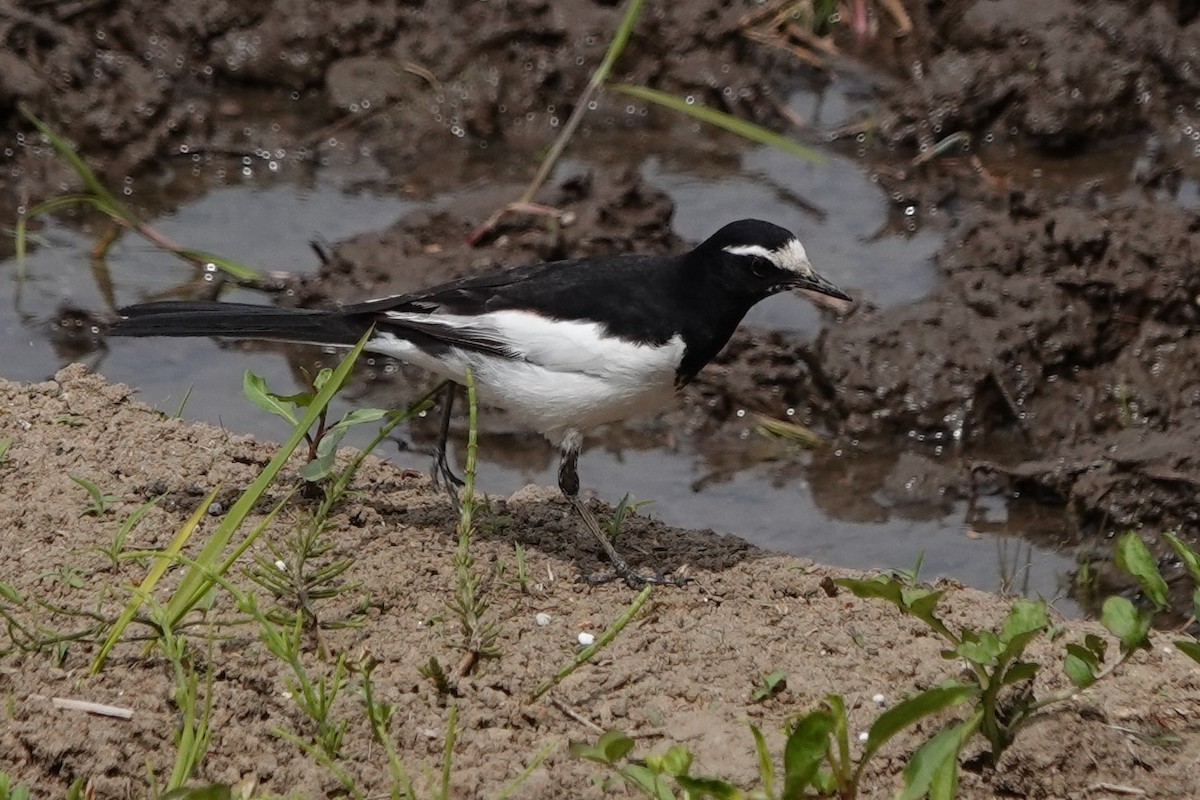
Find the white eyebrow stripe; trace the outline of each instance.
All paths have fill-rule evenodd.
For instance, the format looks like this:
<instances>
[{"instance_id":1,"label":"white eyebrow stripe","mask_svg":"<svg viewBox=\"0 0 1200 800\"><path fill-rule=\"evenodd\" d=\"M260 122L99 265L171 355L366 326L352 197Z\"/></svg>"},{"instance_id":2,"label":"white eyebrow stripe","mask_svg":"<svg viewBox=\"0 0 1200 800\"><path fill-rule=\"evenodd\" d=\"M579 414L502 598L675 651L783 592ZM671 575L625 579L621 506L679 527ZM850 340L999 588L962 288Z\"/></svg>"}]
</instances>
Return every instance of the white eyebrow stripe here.
<instances>
[{"instance_id":1,"label":"white eyebrow stripe","mask_svg":"<svg viewBox=\"0 0 1200 800\"><path fill-rule=\"evenodd\" d=\"M777 259L776 263L782 268L795 272L806 277L811 277L814 273L811 263L803 246L798 239L792 239L776 253Z\"/></svg>"},{"instance_id":2,"label":"white eyebrow stripe","mask_svg":"<svg viewBox=\"0 0 1200 800\"><path fill-rule=\"evenodd\" d=\"M771 250L761 245L750 244L726 246L723 250L733 255L762 257L770 261L778 267L808 277L813 274L813 270L804 247L798 239L792 239L777 250Z\"/></svg>"},{"instance_id":3,"label":"white eyebrow stripe","mask_svg":"<svg viewBox=\"0 0 1200 800\"><path fill-rule=\"evenodd\" d=\"M779 261L778 254L760 245L751 244L749 245L731 245L722 249L732 255L745 256L756 256L765 258L778 265Z\"/></svg>"}]
</instances>

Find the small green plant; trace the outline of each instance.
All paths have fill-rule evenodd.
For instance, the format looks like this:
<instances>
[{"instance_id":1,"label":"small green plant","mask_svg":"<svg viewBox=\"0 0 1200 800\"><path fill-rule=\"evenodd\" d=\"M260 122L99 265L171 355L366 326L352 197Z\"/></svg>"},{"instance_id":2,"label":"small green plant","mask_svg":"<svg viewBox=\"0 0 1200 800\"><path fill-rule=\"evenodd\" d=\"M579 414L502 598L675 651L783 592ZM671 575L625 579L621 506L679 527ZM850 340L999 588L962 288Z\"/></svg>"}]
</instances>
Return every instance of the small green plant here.
<instances>
[{"instance_id":1,"label":"small green plant","mask_svg":"<svg viewBox=\"0 0 1200 800\"><path fill-rule=\"evenodd\" d=\"M128 536L151 508L155 506L165 498L167 494L161 494L140 506L118 527L108 545L103 547L97 545L91 549L109 559L111 567L114 571L118 569L122 560L126 558L125 543Z\"/></svg>"},{"instance_id":2,"label":"small green plant","mask_svg":"<svg viewBox=\"0 0 1200 800\"><path fill-rule=\"evenodd\" d=\"M454 558L456 577L456 589L448 609L459 620L460 647L465 653L458 671L460 675L468 675L480 658L495 658L500 654L496 643L501 630L493 615L489 614L489 602L483 591L483 580L475 566L475 560L471 553L471 541L474 531L473 518L476 508L474 489L477 449L477 401L473 378L469 367L465 374L469 411L469 426L464 484L461 491L460 516L457 527L458 545Z\"/></svg>"},{"instance_id":3,"label":"small green plant","mask_svg":"<svg viewBox=\"0 0 1200 800\"><path fill-rule=\"evenodd\" d=\"M751 694L751 702L760 703L781 693L787 688L787 671L777 670L769 673L761 678Z\"/></svg>"},{"instance_id":4,"label":"small green plant","mask_svg":"<svg viewBox=\"0 0 1200 800\"><path fill-rule=\"evenodd\" d=\"M15 783L6 772L0 771L0 800L31 800L32 796L28 785Z\"/></svg>"},{"instance_id":5,"label":"small green plant","mask_svg":"<svg viewBox=\"0 0 1200 800\"><path fill-rule=\"evenodd\" d=\"M0 439L0 466L3 466L9 462L9 451L13 442L12 437L4 437Z\"/></svg>"},{"instance_id":6,"label":"small green plant","mask_svg":"<svg viewBox=\"0 0 1200 800\"><path fill-rule=\"evenodd\" d=\"M379 663L369 656L360 666L360 689L366 713L374 739L382 748L387 757L391 784L391 797L416 800L412 782L389 732L390 723L394 712L393 706L376 698L371 677L373 671Z\"/></svg>"},{"instance_id":7,"label":"small green plant","mask_svg":"<svg viewBox=\"0 0 1200 800\"><path fill-rule=\"evenodd\" d=\"M104 493L94 482L81 476L69 475L68 477L87 492L91 504L80 513L79 517L88 516L100 517L104 515L111 504L120 501L122 497Z\"/></svg>"},{"instance_id":8,"label":"small green plant","mask_svg":"<svg viewBox=\"0 0 1200 800\"><path fill-rule=\"evenodd\" d=\"M440 662L435 656L431 656L426 663L418 667L418 673L429 680L440 698L444 699L455 693L456 689Z\"/></svg>"},{"instance_id":9,"label":"small green plant","mask_svg":"<svg viewBox=\"0 0 1200 800\"><path fill-rule=\"evenodd\" d=\"M601 633L593 643L578 651L572 659L557 670L555 674L538 685L529 699L534 700L543 695L582 666L586 664L613 641L632 621L652 595L654 588L654 584L647 584L635 598L628 608Z\"/></svg>"},{"instance_id":10,"label":"small green plant","mask_svg":"<svg viewBox=\"0 0 1200 800\"><path fill-rule=\"evenodd\" d=\"M1133 532L1128 532L1118 539L1115 564L1135 578L1151 608L1138 610L1131 601L1121 598L1108 598L1102 608L1101 618L1111 631L1116 624L1125 635L1117 633L1124 649L1127 639L1135 641L1149 631L1152 614L1169 609L1168 586L1159 569L1156 561L1141 538ZM1175 534L1163 533L1164 537L1172 548L1195 587L1192 597L1191 617L1200 619L1200 554ZM1200 663L1200 643L1193 639L1178 639L1172 643L1181 652Z\"/></svg>"},{"instance_id":11,"label":"small green plant","mask_svg":"<svg viewBox=\"0 0 1200 800\"><path fill-rule=\"evenodd\" d=\"M635 501L631 494L625 494L614 509L612 517L601 524L610 540L615 540L621 531L622 526L630 516L636 514L638 510L645 506L652 504L655 501L649 500Z\"/></svg>"},{"instance_id":12,"label":"small green plant","mask_svg":"<svg viewBox=\"0 0 1200 800\"><path fill-rule=\"evenodd\" d=\"M190 653L187 640L183 636L175 634L169 627L160 625L161 635L156 642L172 668L174 679L174 702L180 714L180 720L174 732L175 746L175 758L164 788L167 793L182 789L187 781L194 775L207 753L211 732L210 723L213 705L213 675L211 666L205 671L203 699L201 695L201 679ZM148 768L152 796L160 795L153 771ZM164 610L157 606L153 612L160 613ZM208 661L211 665L211 648Z\"/></svg>"},{"instance_id":13,"label":"small green plant","mask_svg":"<svg viewBox=\"0 0 1200 800\"><path fill-rule=\"evenodd\" d=\"M978 732L989 742L988 761L994 763L1038 712L1072 697L1078 691L1113 672L1138 649L1149 646L1150 615L1124 598L1110 597L1105 603L1100 620L1121 643L1118 657L1106 663L1105 641L1089 634L1081 642L1067 644L1064 670L1077 689L1067 693L1040 698L1033 695L1033 681L1042 665L1025 659L1025 650L1036 638L1052 633L1045 602L1018 598L997 630L951 629L936 613L944 592L915 584L894 575L865 580L842 579L835 582L859 597L883 599L925 624L949 645L941 654L946 659L960 659L966 664L969 681L948 681L944 686L915 695L907 704L921 704L940 697L953 702L936 704L941 708L968 703L974 707L967 719L947 725L917 750L905 771L905 789L901 796L914 799L928 792L937 797L952 797L957 781L957 760L962 747ZM895 707L881 716L881 720L896 711Z\"/></svg>"},{"instance_id":14,"label":"small green plant","mask_svg":"<svg viewBox=\"0 0 1200 800\"><path fill-rule=\"evenodd\" d=\"M304 617L306 630L314 631L321 627L344 627L357 625L362 621L354 618L324 622L318 618L316 602L339 596L358 587L358 583L344 581L343 577L355 564L354 558L328 559L328 555L338 544L330 535L327 509L319 509L315 514L303 514L281 546L268 541L269 555L259 554L254 557L254 566L247 572L250 578L284 604L283 617L298 610ZM272 614L273 619L280 621L280 614Z\"/></svg>"},{"instance_id":15,"label":"small green plant","mask_svg":"<svg viewBox=\"0 0 1200 800\"><path fill-rule=\"evenodd\" d=\"M380 409L362 408L349 411L337 423L327 425L327 405L320 408L315 427L305 431L304 437L308 445L308 462L300 471L301 478L313 482L321 481L332 474L337 448L350 428L356 425L378 421L388 416L388 412ZM299 416L314 403L318 395L332 377L333 371L327 368L322 370L312 379L310 389L288 395L280 394L270 390L263 378L249 371L244 372L243 392L255 405L280 417L295 428L299 423Z\"/></svg>"}]
</instances>

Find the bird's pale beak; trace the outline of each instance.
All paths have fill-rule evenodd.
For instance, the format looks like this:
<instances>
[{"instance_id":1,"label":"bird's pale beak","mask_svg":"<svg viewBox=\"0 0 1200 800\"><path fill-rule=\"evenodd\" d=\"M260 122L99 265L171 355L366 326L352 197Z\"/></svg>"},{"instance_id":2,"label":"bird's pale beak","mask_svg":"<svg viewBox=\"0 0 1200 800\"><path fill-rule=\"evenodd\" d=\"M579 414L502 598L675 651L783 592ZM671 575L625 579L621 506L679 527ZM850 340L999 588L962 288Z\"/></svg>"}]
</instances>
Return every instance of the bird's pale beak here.
<instances>
[{"instance_id":1,"label":"bird's pale beak","mask_svg":"<svg viewBox=\"0 0 1200 800\"><path fill-rule=\"evenodd\" d=\"M792 287L806 295L812 301L819 306L831 309L840 315L849 311L854 305L853 300L850 296L832 283L819 275L812 273L812 275L794 278Z\"/></svg>"}]
</instances>

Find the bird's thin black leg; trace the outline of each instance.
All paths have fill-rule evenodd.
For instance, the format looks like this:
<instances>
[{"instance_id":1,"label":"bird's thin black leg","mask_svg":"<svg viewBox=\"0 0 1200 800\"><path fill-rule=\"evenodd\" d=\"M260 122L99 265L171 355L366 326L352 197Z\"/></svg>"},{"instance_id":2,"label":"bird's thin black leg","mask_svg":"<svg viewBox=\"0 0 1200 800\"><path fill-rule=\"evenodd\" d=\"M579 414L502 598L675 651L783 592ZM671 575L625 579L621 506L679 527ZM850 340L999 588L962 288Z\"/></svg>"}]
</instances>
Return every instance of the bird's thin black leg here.
<instances>
[{"instance_id":1,"label":"bird's thin black leg","mask_svg":"<svg viewBox=\"0 0 1200 800\"><path fill-rule=\"evenodd\" d=\"M431 478L434 486L445 490L451 497L457 508L458 496L458 488L464 485L464 481L455 474L450 466L447 453L450 425L456 386L452 381L443 381L441 395L442 417L431 472Z\"/></svg>"},{"instance_id":2,"label":"bird's thin black leg","mask_svg":"<svg viewBox=\"0 0 1200 800\"><path fill-rule=\"evenodd\" d=\"M583 439L577 432L571 431L561 442L561 456L558 475L559 487L582 520L585 527L597 540L614 568L612 573L585 576L586 582L595 584L604 583L620 578L631 588L639 588L647 584L658 584L681 585L686 579L667 577L661 574L650 576L644 575L634 570L616 550L612 543L602 530L596 517L578 496L580 485L577 466Z\"/></svg>"}]
</instances>

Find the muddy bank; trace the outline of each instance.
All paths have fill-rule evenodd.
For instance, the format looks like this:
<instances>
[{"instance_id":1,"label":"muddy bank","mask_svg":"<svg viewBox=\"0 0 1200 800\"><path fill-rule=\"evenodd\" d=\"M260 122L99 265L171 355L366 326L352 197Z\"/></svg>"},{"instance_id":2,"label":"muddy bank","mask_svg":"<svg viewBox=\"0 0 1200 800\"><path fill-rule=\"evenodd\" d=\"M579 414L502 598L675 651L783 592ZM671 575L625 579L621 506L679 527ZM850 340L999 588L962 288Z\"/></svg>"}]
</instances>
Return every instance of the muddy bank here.
<instances>
[{"instance_id":1,"label":"muddy bank","mask_svg":"<svg viewBox=\"0 0 1200 800\"><path fill-rule=\"evenodd\" d=\"M593 740L599 727L621 727L652 751L683 742L695 753L697 769L749 782L756 770L747 718L761 725L776 748L784 722L834 690L847 696L855 729L864 729L881 709L871 698L880 693L887 703L955 675L959 666L938 656L939 643L883 604L824 592L821 581L846 574L808 561L762 553L733 537L673 529L635 516L623 536L639 565L689 564L697 582L684 589L657 592L643 614L595 661L537 702L527 699L532 689L571 656L579 630L601 631L625 609L633 594L622 587L583 587L574 577L600 565L565 504L551 491L531 487L495 504L473 545L500 628L499 655L459 678L456 624L446 609L454 594L454 516L424 478L370 458L345 505L334 512L330 561L352 558L344 594L314 603L321 620L359 619L358 626L323 630L322 646L357 663L368 655L381 662L374 674L380 699L395 706L392 732L411 775L439 774L450 706L458 708L452 794L491 797L547 744L551 753L520 791L522 798L603 797L591 766L566 754L567 741ZM207 426L166 419L117 387L76 367L43 384L21 385L0 380L0 436L13 439L0 471L0 506L9 511L0 531L0 577L30 601L53 604L30 611L2 600L23 623L32 612L45 633L91 627L95 615L115 615L145 571L132 558L114 564L98 552L126 516L152 496L166 496L129 535L127 547L162 548L213 485L226 487L218 502L223 509L272 456L273 446ZM98 796L143 796L147 764L160 775L169 768L177 719L171 667L136 641L118 645L98 676L87 675L96 637L84 635L65 647L32 648L0 658L0 690L9 698L0 727L0 768L44 797L57 796L77 777L90 781ZM1022 734L997 771L965 767L959 797L1077 797L1101 785L1126 786L1159 798L1200 794L1194 765L1200 756L1200 671L1180 653L1157 647ZM193 635L200 670L212 669L212 741L198 778L313 798L335 791L335 779L275 732L313 733L289 696L285 669L221 596ZM331 713L347 723L340 764L368 794L387 790L387 770L353 693L347 690ZM963 625L995 624L1005 612L1004 600L948 585L946 617ZM863 790L873 796L891 793L916 736L901 736L873 764ZM129 721L53 709L48 698L62 696L131 708ZM304 503L296 498L251 551L272 560ZM68 476L86 476L114 497L100 516L80 515L88 498ZM761 704L749 699L757 678L779 668L792 676L785 691ZM452 672L454 695L443 698L417 670L434 656ZM1049 665L1036 691L1061 691L1060 645L1035 650ZM292 462L257 513L264 514L297 480ZM529 582L524 592L513 578L514 544L525 544ZM315 674L331 669L307 643L300 657ZM0 650L29 642L10 628L0 634ZM1063 636L1070 641L1097 626L1067 622ZM259 589L237 570L232 579L244 589ZM206 533L217 523L211 512L200 523Z\"/></svg>"},{"instance_id":2,"label":"muddy bank","mask_svg":"<svg viewBox=\"0 0 1200 800\"><path fill-rule=\"evenodd\" d=\"M667 417L667 427L733 437L739 412L795 413L844 448L896 454L884 485L905 501L906 486L921 486L921 503L981 492L1019 493L1069 508L1067 536L1171 527L1196 535L1200 400L1194 377L1199 217L1183 191L1198 178L1200 18L1190 2L1106 2L963 0L904 4L913 28L901 36L896 15L876 13L864 40L844 26L833 29L844 57L861 56L889 74L879 79L880 107L852 147L890 193L907 226L943 226L950 240L937 258L944 284L925 301L882 311L864 306L810 342L770 332L743 331ZM620 6L583 0L558 5L532 1L503 5L361 3L333 11L318 4L226 4L204 11L172 5L162 13L68 5L4 16L0 117L10 134L26 127L13 112L19 101L69 135L109 179L131 190L192 171L226 180L279 159L363 161L372 184L419 197L454 189L454 203L333 247L326 269L283 302L322 304L400 290L499 264L622 251L661 252L683 246L672 232L672 204L636 174L645 136L694 163L736 159L736 146L609 94L588 118L590 154L607 164L552 183L538 198L570 213L561 225L519 215L474 249L464 239L495 208L518 194L539 153L559 129L619 20ZM741 24L755 5L695 1L647 11L617 69L616 79L676 91L785 130L778 100L807 68L792 52L755 41ZM71 179L43 144L26 134L5 154L3 205L55 196ZM1035 177L1045 168L1100 158L1117 144L1136 151L1127 169L1051 183ZM836 59L822 75L838 80Z\"/></svg>"}]
</instances>

